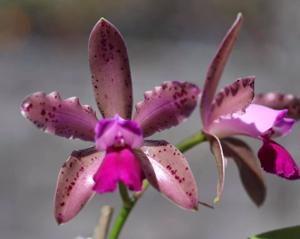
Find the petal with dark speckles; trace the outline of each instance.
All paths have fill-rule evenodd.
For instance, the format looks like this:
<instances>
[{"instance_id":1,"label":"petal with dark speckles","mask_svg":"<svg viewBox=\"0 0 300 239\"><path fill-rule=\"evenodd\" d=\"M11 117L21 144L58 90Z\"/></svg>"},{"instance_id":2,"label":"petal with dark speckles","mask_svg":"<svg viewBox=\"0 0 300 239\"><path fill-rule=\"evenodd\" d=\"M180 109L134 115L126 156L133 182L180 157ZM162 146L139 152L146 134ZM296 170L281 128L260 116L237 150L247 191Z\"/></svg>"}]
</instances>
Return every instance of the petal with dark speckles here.
<instances>
[{"instance_id":1,"label":"petal with dark speckles","mask_svg":"<svg viewBox=\"0 0 300 239\"><path fill-rule=\"evenodd\" d=\"M227 86L216 95L213 102L212 101L211 110L209 113L209 118L207 123L208 125L213 121L218 118L222 115L226 115L231 114L237 112L243 112L247 106L251 103L254 96L254 81L255 77L249 76L250 77L245 77L239 79L233 83Z\"/></svg>"},{"instance_id":2,"label":"petal with dark speckles","mask_svg":"<svg viewBox=\"0 0 300 239\"><path fill-rule=\"evenodd\" d=\"M242 22L242 15L243 14L239 13L235 21L227 33L222 42L218 50L209 67L206 78L200 105L200 109L201 115L204 125L206 125L208 119L207 119L211 104L213 100L217 87L219 81L232 49L235 42L241 26Z\"/></svg>"},{"instance_id":3,"label":"petal with dark speckles","mask_svg":"<svg viewBox=\"0 0 300 239\"><path fill-rule=\"evenodd\" d=\"M195 85L191 83L185 82L171 81L169 82L164 82L161 86L155 87L154 90L145 92L144 100L140 102L136 105L136 112L134 118L134 120L138 122L143 131L144 137L150 136L154 133L177 125L189 116L193 111L197 104L198 96L200 92L199 88Z\"/></svg>"},{"instance_id":4,"label":"petal with dark speckles","mask_svg":"<svg viewBox=\"0 0 300 239\"><path fill-rule=\"evenodd\" d=\"M99 152L94 147L78 151L73 151L69 158L63 165L59 173L58 178L55 197L55 217L58 223L59 224L64 223L70 220L77 215L82 208L87 202L94 194L93 188L94 184L93 177L97 171L103 159L103 153Z\"/></svg>"},{"instance_id":5,"label":"petal with dark speckles","mask_svg":"<svg viewBox=\"0 0 300 239\"><path fill-rule=\"evenodd\" d=\"M57 92L53 92L47 95L41 92L37 92L27 97L23 102L21 106L21 112L23 116L31 121L39 128L49 133L68 138L77 138L88 141L94 141L94 129L97 123L96 114L89 105L81 105L77 97L68 98L63 100Z\"/></svg>"},{"instance_id":6,"label":"petal with dark speckles","mask_svg":"<svg viewBox=\"0 0 300 239\"><path fill-rule=\"evenodd\" d=\"M141 151L136 151L137 154L141 161L145 176L151 184L154 187L175 204L183 208L196 210L198 205L198 192L196 182L188 163L182 153L174 146L164 141L146 141L145 144L141 149Z\"/></svg>"},{"instance_id":7,"label":"petal with dark speckles","mask_svg":"<svg viewBox=\"0 0 300 239\"><path fill-rule=\"evenodd\" d=\"M120 32L109 22L101 17L94 27L90 35L89 42L89 58L90 68L92 75L92 80L96 101L99 109L104 117L112 117L117 113L123 118L131 118L132 104L132 87L131 78L126 46Z\"/></svg>"}]
</instances>

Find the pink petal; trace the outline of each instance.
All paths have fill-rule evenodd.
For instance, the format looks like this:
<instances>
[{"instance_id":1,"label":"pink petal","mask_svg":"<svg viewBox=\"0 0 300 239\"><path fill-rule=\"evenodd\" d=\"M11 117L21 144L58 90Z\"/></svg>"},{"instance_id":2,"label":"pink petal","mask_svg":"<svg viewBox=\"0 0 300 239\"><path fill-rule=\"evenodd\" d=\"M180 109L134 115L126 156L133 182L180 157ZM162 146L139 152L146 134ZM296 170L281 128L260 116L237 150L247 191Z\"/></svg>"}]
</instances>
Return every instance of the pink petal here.
<instances>
[{"instance_id":1,"label":"pink petal","mask_svg":"<svg viewBox=\"0 0 300 239\"><path fill-rule=\"evenodd\" d=\"M119 151L113 150L108 151L98 171L94 176L94 180L96 183L93 189L99 193L113 192L116 188L119 181L122 181L130 190L137 191L141 191L142 187L143 174L140 163L133 152L128 147Z\"/></svg>"},{"instance_id":2,"label":"pink petal","mask_svg":"<svg viewBox=\"0 0 300 239\"><path fill-rule=\"evenodd\" d=\"M139 158L142 164L145 176L153 186L171 201L181 207L187 209L193 209L197 210L198 202L198 197L197 186L191 170L183 154L174 146L164 141L147 141L145 145L141 149L142 151L137 152Z\"/></svg>"},{"instance_id":3,"label":"pink petal","mask_svg":"<svg viewBox=\"0 0 300 239\"><path fill-rule=\"evenodd\" d=\"M96 133L96 145L97 149L101 150L105 150L109 147L113 146L120 147L130 146L132 148L140 148L143 144L143 137L142 132L140 128L136 122L132 120L125 120L117 115L115 117L108 119L107 118L99 121L95 129Z\"/></svg>"},{"instance_id":4,"label":"pink petal","mask_svg":"<svg viewBox=\"0 0 300 239\"><path fill-rule=\"evenodd\" d=\"M211 111L209 112L208 123L209 124L223 115L227 115L236 112L240 111L244 111L246 107L250 104L254 96L254 81L255 77L250 76L248 77L240 78L232 84L227 86L216 95L214 100L211 106Z\"/></svg>"},{"instance_id":5,"label":"pink petal","mask_svg":"<svg viewBox=\"0 0 300 239\"><path fill-rule=\"evenodd\" d=\"M253 104L251 104L246 108L245 113L235 113L230 116L221 117L217 120L216 120L206 129L209 133L214 134L221 138L233 135L245 135L256 138L260 138L266 136L270 137L273 136L283 136L289 133L294 123L294 119L286 118L287 110L274 110L270 108L264 106Z\"/></svg>"},{"instance_id":6,"label":"pink petal","mask_svg":"<svg viewBox=\"0 0 300 239\"><path fill-rule=\"evenodd\" d=\"M200 106L201 115L204 125L208 124L207 123L208 117L210 111L210 107L214 97L217 87L219 81L232 49L240 29L242 22L242 15L243 14L239 13L235 21L225 36L218 50L209 67L207 74L203 92L201 101Z\"/></svg>"},{"instance_id":7,"label":"pink petal","mask_svg":"<svg viewBox=\"0 0 300 239\"><path fill-rule=\"evenodd\" d=\"M101 18L94 27L90 35L89 44L89 60L92 77L92 82L97 104L101 112L104 117L112 117L117 113L124 118L131 118L132 104L132 88L129 64L126 47L125 43L120 33L115 26L103 18Z\"/></svg>"},{"instance_id":8,"label":"pink petal","mask_svg":"<svg viewBox=\"0 0 300 239\"><path fill-rule=\"evenodd\" d=\"M260 160L262 168L266 171L270 173L275 174L280 177L291 180L299 179L300 177L300 172L299 168L296 164L292 157L286 149L280 145L273 141L269 140L264 140L263 145L260 149L258 153L258 156Z\"/></svg>"},{"instance_id":9,"label":"pink petal","mask_svg":"<svg viewBox=\"0 0 300 239\"><path fill-rule=\"evenodd\" d=\"M199 88L195 85L187 82L181 82L174 81L170 82L164 82L161 86L157 87L152 91L147 91L144 97L144 101L140 102L136 105L136 113L133 119L138 122L143 131L145 137L152 135L154 133L177 125L189 116L193 111L197 103L198 96L200 92Z\"/></svg>"},{"instance_id":10,"label":"pink petal","mask_svg":"<svg viewBox=\"0 0 300 239\"><path fill-rule=\"evenodd\" d=\"M261 206L264 201L266 197L266 188L262 173L256 157L253 153L250 147L244 142L238 139L234 138L226 138L221 140L222 146L224 153L225 157L229 157L233 159L236 164L238 168L241 179L244 187L249 196L252 200L257 206Z\"/></svg>"},{"instance_id":11,"label":"pink petal","mask_svg":"<svg viewBox=\"0 0 300 239\"><path fill-rule=\"evenodd\" d=\"M288 109L288 117L298 120L300 119L300 98L295 96L291 94L285 94L273 92L269 92L271 93L264 93L256 95L254 99L253 103L262 105L267 106L274 109L280 109L278 110L284 109Z\"/></svg>"},{"instance_id":12,"label":"pink petal","mask_svg":"<svg viewBox=\"0 0 300 239\"><path fill-rule=\"evenodd\" d=\"M41 92L37 92L27 97L23 102L21 106L21 112L23 116L31 121L39 128L49 133L68 138L79 138L88 141L94 141L94 131L97 121L96 114L89 105L81 105L78 98L74 97L63 100L57 92L53 92L47 95Z\"/></svg>"},{"instance_id":13,"label":"pink petal","mask_svg":"<svg viewBox=\"0 0 300 239\"><path fill-rule=\"evenodd\" d=\"M225 158L224 158L222 146L220 141L219 138L214 135L206 134L211 146L211 150L215 158L217 167L218 175L217 191L216 196L214 200L214 203L218 203L220 200L224 190L225 174L225 169L227 162Z\"/></svg>"},{"instance_id":14,"label":"pink petal","mask_svg":"<svg viewBox=\"0 0 300 239\"><path fill-rule=\"evenodd\" d=\"M94 185L93 176L95 174L101 163L104 155L93 148L90 148L78 151L73 151L71 155L68 159L63 165L59 173L58 178L55 197L55 217L58 223L59 224L64 223L70 220L77 215L82 208L87 202L94 194L92 189Z\"/></svg>"}]
</instances>

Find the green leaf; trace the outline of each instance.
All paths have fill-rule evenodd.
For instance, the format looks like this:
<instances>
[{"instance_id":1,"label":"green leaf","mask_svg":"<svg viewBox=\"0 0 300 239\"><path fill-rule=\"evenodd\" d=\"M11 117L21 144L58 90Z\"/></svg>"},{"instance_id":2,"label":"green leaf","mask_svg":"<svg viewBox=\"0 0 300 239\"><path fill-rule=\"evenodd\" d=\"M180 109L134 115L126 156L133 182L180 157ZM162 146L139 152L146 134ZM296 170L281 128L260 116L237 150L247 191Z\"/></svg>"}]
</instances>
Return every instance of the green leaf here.
<instances>
[{"instance_id":1,"label":"green leaf","mask_svg":"<svg viewBox=\"0 0 300 239\"><path fill-rule=\"evenodd\" d=\"M297 226L290 227L286 228L283 228L272 231L266 232L262 234L256 235L248 238L251 239L285 239L283 238L292 239L299 239L300 237L300 227L299 225Z\"/></svg>"}]
</instances>

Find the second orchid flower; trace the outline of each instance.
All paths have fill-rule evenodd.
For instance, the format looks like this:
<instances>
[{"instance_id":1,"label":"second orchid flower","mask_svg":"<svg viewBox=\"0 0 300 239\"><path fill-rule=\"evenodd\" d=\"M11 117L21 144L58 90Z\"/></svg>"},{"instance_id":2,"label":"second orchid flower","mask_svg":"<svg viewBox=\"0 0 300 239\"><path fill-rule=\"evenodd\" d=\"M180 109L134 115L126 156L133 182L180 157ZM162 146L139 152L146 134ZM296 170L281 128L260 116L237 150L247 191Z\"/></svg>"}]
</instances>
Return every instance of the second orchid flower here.
<instances>
[{"instance_id":1,"label":"second orchid flower","mask_svg":"<svg viewBox=\"0 0 300 239\"><path fill-rule=\"evenodd\" d=\"M256 159L249 146L241 140L230 137L236 135L244 135L261 140L263 144L258 153L258 157L260 161L262 168L266 171L287 179L300 179L299 169L288 152L280 145L271 139L275 137L288 135L294 123L294 119L288 117L288 109L281 108L277 110L261 105L259 100L253 102L254 96L254 76L241 78L225 88L215 95L217 86L236 39L242 23L242 15L238 14L237 18L227 33L209 67L202 95L200 106L201 117L204 125L203 130L211 144L212 151L216 159L219 177L215 202L219 201L223 191L225 174L226 161L225 157L230 157L235 159L241 172L242 180L247 191L256 204L259 205L263 202L265 195L265 186L260 171L257 166Z\"/></svg>"}]
</instances>

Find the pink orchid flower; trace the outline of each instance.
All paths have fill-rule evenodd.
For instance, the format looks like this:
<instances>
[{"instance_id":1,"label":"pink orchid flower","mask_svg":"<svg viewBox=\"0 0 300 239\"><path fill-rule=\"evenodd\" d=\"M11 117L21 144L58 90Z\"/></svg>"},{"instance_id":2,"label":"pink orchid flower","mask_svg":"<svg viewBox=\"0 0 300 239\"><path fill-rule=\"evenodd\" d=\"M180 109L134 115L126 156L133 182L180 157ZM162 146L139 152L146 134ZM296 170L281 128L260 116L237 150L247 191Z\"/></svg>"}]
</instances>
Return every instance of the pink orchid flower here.
<instances>
[{"instance_id":1,"label":"pink orchid flower","mask_svg":"<svg viewBox=\"0 0 300 239\"><path fill-rule=\"evenodd\" d=\"M204 125L203 130L210 142L212 151L216 159L219 177L217 188L217 195L215 201L219 200L223 191L224 185L225 170L226 162L224 156L230 157L234 159L238 166L243 183L249 195L258 206L264 201L265 195L265 187L260 170L257 166L256 159L249 146L242 141L229 137L235 135L244 135L261 140L263 144L258 153L258 157L261 163L262 168L266 171L287 179L300 179L299 169L288 152L280 145L271 139L275 137L288 135L295 121L287 116L288 110L284 109L276 110L253 102L254 92L254 77L252 76L241 78L226 87L215 95L217 86L237 36L242 23L242 15L238 14L237 18L227 33L210 65L206 79L200 105L200 111L202 120Z\"/></svg>"},{"instance_id":2,"label":"pink orchid flower","mask_svg":"<svg viewBox=\"0 0 300 239\"><path fill-rule=\"evenodd\" d=\"M132 87L129 64L125 43L119 31L110 23L102 18L92 30L89 40L89 60L95 97L98 107L104 117L101 121L97 119L95 111L89 106L80 104L79 99L75 97L63 100L57 92L46 95L40 92L35 93L27 97L22 104L21 109L22 114L39 128L49 133L68 138L78 138L82 140L95 142L95 146L90 148L72 152L71 155L62 167L59 173L55 198L55 216L58 223L63 223L73 218L96 192L100 193L113 192L120 181L133 191L142 191L142 182L145 178L159 191L178 206L188 209L197 209L198 201L198 196L196 183L190 168L183 154L171 144L162 140L143 140L154 133L177 125L189 116L195 108L200 91L198 87L191 83L174 81L166 82L151 91L146 91L144 100L136 105L136 112L131 120L132 103Z\"/></svg>"}]
</instances>

